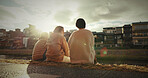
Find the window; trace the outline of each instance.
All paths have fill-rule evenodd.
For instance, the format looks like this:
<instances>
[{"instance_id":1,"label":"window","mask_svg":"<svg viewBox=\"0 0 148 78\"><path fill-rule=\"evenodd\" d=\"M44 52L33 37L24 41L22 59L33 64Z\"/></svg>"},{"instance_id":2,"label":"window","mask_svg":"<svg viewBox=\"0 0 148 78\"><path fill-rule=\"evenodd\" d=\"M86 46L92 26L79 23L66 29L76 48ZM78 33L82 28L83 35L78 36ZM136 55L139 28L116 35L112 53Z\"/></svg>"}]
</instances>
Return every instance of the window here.
<instances>
[{"instance_id":1,"label":"window","mask_svg":"<svg viewBox=\"0 0 148 78\"><path fill-rule=\"evenodd\" d=\"M148 29L148 25L137 25L139 26L135 26L135 30L137 30Z\"/></svg>"}]
</instances>

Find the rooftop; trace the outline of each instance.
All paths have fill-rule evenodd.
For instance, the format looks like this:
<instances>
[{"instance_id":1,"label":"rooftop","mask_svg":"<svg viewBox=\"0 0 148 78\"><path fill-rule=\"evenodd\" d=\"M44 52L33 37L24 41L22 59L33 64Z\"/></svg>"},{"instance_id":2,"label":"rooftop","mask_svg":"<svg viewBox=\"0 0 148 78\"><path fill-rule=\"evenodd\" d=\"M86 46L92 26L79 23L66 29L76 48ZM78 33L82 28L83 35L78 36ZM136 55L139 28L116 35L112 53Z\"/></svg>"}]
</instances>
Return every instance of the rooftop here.
<instances>
[{"instance_id":1,"label":"rooftop","mask_svg":"<svg viewBox=\"0 0 148 78\"><path fill-rule=\"evenodd\" d=\"M107 28L102 28L105 29L116 29L113 27L105 27Z\"/></svg>"},{"instance_id":2,"label":"rooftop","mask_svg":"<svg viewBox=\"0 0 148 78\"><path fill-rule=\"evenodd\" d=\"M131 27L131 25L129 24L125 25L122 27Z\"/></svg>"},{"instance_id":3,"label":"rooftop","mask_svg":"<svg viewBox=\"0 0 148 78\"><path fill-rule=\"evenodd\" d=\"M147 22L143 22L139 21L141 22L135 22L131 24L148 24L148 20Z\"/></svg>"}]
</instances>

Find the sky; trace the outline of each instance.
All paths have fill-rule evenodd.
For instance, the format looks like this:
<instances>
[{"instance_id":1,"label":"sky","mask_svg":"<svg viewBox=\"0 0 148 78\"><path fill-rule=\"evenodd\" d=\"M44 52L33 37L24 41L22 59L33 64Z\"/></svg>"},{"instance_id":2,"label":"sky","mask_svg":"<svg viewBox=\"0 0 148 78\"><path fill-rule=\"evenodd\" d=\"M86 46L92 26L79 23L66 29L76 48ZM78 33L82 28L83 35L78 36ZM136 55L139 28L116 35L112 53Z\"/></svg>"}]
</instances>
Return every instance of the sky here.
<instances>
[{"instance_id":1,"label":"sky","mask_svg":"<svg viewBox=\"0 0 148 78\"><path fill-rule=\"evenodd\" d=\"M35 26L36 26L36 28L42 31L49 32L53 31L56 26L63 26L65 30L77 29L75 25L75 23L78 18L82 18L85 19L86 23L87 24L86 29L93 31L101 32L104 27L120 27L126 24L130 24L133 22L148 21L148 0L0 0L0 29L3 28L9 30L13 30L17 28L23 29L28 27L29 25L27 24L31 24Z\"/></svg>"}]
</instances>

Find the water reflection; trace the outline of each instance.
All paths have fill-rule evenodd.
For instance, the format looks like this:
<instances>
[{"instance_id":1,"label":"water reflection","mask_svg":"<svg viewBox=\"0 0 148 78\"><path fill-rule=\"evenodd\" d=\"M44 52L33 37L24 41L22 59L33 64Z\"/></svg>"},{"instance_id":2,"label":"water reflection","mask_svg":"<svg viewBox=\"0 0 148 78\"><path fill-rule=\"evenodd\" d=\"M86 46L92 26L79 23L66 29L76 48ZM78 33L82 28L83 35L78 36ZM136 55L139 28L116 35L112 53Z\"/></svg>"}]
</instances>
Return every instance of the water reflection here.
<instances>
[{"instance_id":1,"label":"water reflection","mask_svg":"<svg viewBox=\"0 0 148 78\"><path fill-rule=\"evenodd\" d=\"M28 64L20 64L6 63L0 63L0 78L30 78L28 74L27 75L27 70Z\"/></svg>"}]
</instances>

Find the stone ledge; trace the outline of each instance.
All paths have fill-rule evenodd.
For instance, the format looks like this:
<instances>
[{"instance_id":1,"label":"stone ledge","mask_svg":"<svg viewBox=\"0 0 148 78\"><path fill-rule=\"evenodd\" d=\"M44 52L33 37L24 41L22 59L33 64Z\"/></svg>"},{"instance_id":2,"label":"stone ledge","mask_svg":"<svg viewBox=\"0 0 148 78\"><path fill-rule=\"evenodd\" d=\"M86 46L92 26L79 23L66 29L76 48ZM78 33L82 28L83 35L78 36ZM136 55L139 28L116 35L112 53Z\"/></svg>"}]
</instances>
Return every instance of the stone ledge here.
<instances>
[{"instance_id":1,"label":"stone ledge","mask_svg":"<svg viewBox=\"0 0 148 78\"><path fill-rule=\"evenodd\" d=\"M132 72L136 72L134 71L139 72L148 73L148 66L140 66L134 65L120 64L119 65L115 64L101 64L97 63L96 65L90 64L78 64L64 63L50 62L46 62L42 61L44 62L38 61L25 60L11 59L0 59L0 62L10 63L23 64L30 64L37 65L48 66L52 66L65 67L80 68L84 69L88 69L103 70L112 70L119 71Z\"/></svg>"}]
</instances>

